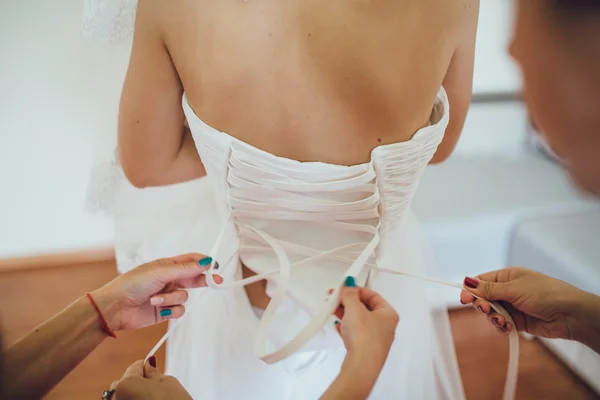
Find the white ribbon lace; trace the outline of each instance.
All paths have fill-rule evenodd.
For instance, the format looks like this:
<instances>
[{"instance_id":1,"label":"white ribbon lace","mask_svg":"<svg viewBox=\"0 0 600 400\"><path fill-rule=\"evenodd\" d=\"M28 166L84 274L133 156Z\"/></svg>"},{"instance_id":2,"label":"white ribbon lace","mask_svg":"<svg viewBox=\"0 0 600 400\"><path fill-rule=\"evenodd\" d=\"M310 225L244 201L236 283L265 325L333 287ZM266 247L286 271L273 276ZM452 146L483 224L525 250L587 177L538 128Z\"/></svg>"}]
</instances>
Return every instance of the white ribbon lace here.
<instances>
[{"instance_id":1,"label":"white ribbon lace","mask_svg":"<svg viewBox=\"0 0 600 400\"><path fill-rule=\"evenodd\" d=\"M336 319L332 316L340 301L340 293L348 276L359 277L372 270L390 274L407 276L468 291L463 285L427 277L379 267L374 255L380 240L380 194L373 162L367 164L361 174L348 178L346 172L341 170L338 181L330 169L325 180L315 183L303 178L307 171L292 168L289 164L274 167L250 152L236 150L232 145L228 165L226 197L229 208L228 216L209 255L214 259L206 273L207 283L210 288L217 290L225 290L250 284L265 279L276 280L276 289L259 323L254 341L254 354L268 364L275 363L293 354L314 337L328 322ZM368 242L358 242L323 251L277 239L268 233L249 224L251 220L308 221L344 231L364 232L372 237ZM278 260L279 267L248 278L217 284L214 279L216 262L227 231L233 223L239 236L260 243L252 246L242 244L239 251L274 252ZM320 309L314 311L290 291L290 273L292 269L320 259L331 259L347 262L349 266L344 274L340 276L332 294L326 297ZM277 310L281 305L286 295L291 296L294 301L312 316L312 320L292 339L280 347L272 351L267 348L267 335ZM518 370L519 338L516 328L510 334L510 354L504 391L504 400L514 399ZM315 194L323 193L348 194L359 195L359 200L348 201L324 199ZM515 327L513 320L508 312L499 304L490 301L491 307ZM148 358L157 351L180 321L175 321L167 332L150 352ZM303 260L291 263L288 254L302 255ZM188 307L188 314L192 314L198 302L196 297ZM225 267L238 268L238 263L226 262ZM219 273L228 273L221 269Z\"/></svg>"}]
</instances>

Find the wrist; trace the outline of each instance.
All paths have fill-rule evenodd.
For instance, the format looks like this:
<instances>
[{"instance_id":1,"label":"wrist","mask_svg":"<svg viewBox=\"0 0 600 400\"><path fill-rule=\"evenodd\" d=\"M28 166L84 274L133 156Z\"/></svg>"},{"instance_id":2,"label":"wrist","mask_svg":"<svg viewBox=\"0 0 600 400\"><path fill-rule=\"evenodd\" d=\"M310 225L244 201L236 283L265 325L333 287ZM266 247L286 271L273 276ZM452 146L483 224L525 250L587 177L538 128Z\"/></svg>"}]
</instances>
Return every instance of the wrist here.
<instances>
[{"instance_id":1,"label":"wrist","mask_svg":"<svg viewBox=\"0 0 600 400\"><path fill-rule=\"evenodd\" d=\"M340 375L348 378L358 392L362 387L369 392L374 385L385 363L385 356L379 356L377 352L364 350L353 350L348 351L342 365L342 369Z\"/></svg>"},{"instance_id":2,"label":"wrist","mask_svg":"<svg viewBox=\"0 0 600 400\"><path fill-rule=\"evenodd\" d=\"M571 321L570 325L571 335L570 339L578 341L590 346L590 342L598 342L600 339L600 297L584 291L580 291L577 301L569 315Z\"/></svg>"},{"instance_id":3,"label":"wrist","mask_svg":"<svg viewBox=\"0 0 600 400\"><path fill-rule=\"evenodd\" d=\"M121 302L119 296L107 285L90 293L101 313L103 317L106 321L110 330L114 332L120 330L121 324L120 318Z\"/></svg>"}]
</instances>

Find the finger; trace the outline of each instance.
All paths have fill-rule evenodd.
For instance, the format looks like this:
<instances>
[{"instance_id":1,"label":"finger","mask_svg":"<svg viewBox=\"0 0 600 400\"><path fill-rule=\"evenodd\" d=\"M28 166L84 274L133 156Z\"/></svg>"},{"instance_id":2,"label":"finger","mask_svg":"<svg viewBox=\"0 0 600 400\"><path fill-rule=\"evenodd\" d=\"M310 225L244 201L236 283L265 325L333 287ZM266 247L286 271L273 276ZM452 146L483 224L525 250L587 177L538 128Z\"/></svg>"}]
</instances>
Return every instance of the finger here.
<instances>
[{"instance_id":1,"label":"finger","mask_svg":"<svg viewBox=\"0 0 600 400\"><path fill-rule=\"evenodd\" d=\"M148 263L149 265L153 264L164 265L171 265L189 263L199 263L199 261L208 258L208 256L203 254L197 253L187 253L172 257L168 257L159 259L152 262Z\"/></svg>"},{"instance_id":2,"label":"finger","mask_svg":"<svg viewBox=\"0 0 600 400\"><path fill-rule=\"evenodd\" d=\"M128 367L123 376L123 379L128 377L137 376L142 376L142 378L144 373L143 366L143 360L139 360L134 363Z\"/></svg>"},{"instance_id":3,"label":"finger","mask_svg":"<svg viewBox=\"0 0 600 400\"><path fill-rule=\"evenodd\" d=\"M182 305L178 305L170 307L159 308L158 322L162 322L167 320L180 318L184 315L185 311L185 307Z\"/></svg>"},{"instance_id":4,"label":"finger","mask_svg":"<svg viewBox=\"0 0 600 400\"><path fill-rule=\"evenodd\" d=\"M364 304L361 301L359 297L359 288L355 287L343 287L341 293L340 299L340 303L344 308L346 312L352 309L361 308L365 308Z\"/></svg>"},{"instance_id":5,"label":"finger","mask_svg":"<svg viewBox=\"0 0 600 400\"><path fill-rule=\"evenodd\" d=\"M491 305L486 301L482 299L475 299L475 300L472 304L475 309L479 312L483 314L489 314L492 310Z\"/></svg>"},{"instance_id":6,"label":"finger","mask_svg":"<svg viewBox=\"0 0 600 400\"><path fill-rule=\"evenodd\" d=\"M187 288L192 288L207 287L206 276L204 273L198 276L197 276L190 280L186 280L181 283L183 283L182 287ZM223 278L219 275L214 274L213 277L214 281L218 284L220 284L223 282Z\"/></svg>"},{"instance_id":7,"label":"finger","mask_svg":"<svg viewBox=\"0 0 600 400\"><path fill-rule=\"evenodd\" d=\"M163 293L152 297L150 300L151 305L156 306L164 307L173 306L185 303L188 300L189 294L186 290L175 290L168 293Z\"/></svg>"},{"instance_id":8,"label":"finger","mask_svg":"<svg viewBox=\"0 0 600 400\"><path fill-rule=\"evenodd\" d=\"M159 372L156 366L156 358L157 357L153 356L148 359L148 361L144 366L144 376L149 379L159 379L163 377L163 374Z\"/></svg>"},{"instance_id":9,"label":"finger","mask_svg":"<svg viewBox=\"0 0 600 400\"><path fill-rule=\"evenodd\" d=\"M374 311L385 308L392 308L386 300L378 293L370 289L364 288L360 288L359 294L360 296L360 301L366 305L370 310Z\"/></svg>"},{"instance_id":10,"label":"finger","mask_svg":"<svg viewBox=\"0 0 600 400\"><path fill-rule=\"evenodd\" d=\"M343 319L344 315L344 307L340 306L339 305L334 313L334 314L339 320Z\"/></svg>"},{"instance_id":11,"label":"finger","mask_svg":"<svg viewBox=\"0 0 600 400\"><path fill-rule=\"evenodd\" d=\"M475 278L465 277L464 282L465 290L478 297L488 300L499 300L511 302L515 301L517 298L516 292L514 291L510 282L502 283L491 281L482 280L481 278Z\"/></svg>"},{"instance_id":12,"label":"finger","mask_svg":"<svg viewBox=\"0 0 600 400\"><path fill-rule=\"evenodd\" d=\"M211 264L213 262L212 258L204 256L200 254L189 254L167 259L161 259L149 264L148 267L152 270L154 275L160 280L167 284L173 281L200 278L202 275ZM200 279L196 282L200 285L203 281Z\"/></svg>"},{"instance_id":13,"label":"finger","mask_svg":"<svg viewBox=\"0 0 600 400\"><path fill-rule=\"evenodd\" d=\"M460 302L464 305L471 304L475 299L475 297L467 291L463 290L460 295Z\"/></svg>"},{"instance_id":14,"label":"finger","mask_svg":"<svg viewBox=\"0 0 600 400\"><path fill-rule=\"evenodd\" d=\"M487 317L489 322L494 326L502 330L506 325L506 321L504 317L496 312L492 311Z\"/></svg>"}]
</instances>

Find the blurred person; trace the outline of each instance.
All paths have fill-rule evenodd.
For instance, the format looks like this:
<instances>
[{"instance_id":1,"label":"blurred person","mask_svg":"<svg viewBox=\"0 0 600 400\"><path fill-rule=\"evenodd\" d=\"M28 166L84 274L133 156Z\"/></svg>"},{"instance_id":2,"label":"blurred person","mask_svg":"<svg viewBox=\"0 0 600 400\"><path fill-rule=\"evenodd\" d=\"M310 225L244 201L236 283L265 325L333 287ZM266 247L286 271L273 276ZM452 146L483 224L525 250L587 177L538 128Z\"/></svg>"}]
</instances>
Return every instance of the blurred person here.
<instances>
[{"instance_id":1,"label":"blurred person","mask_svg":"<svg viewBox=\"0 0 600 400\"><path fill-rule=\"evenodd\" d=\"M533 120L550 148L554 151L579 187L595 195L600 194L600 99L600 2L594 0L518 0L516 4L516 26L509 52L521 67L526 102ZM509 332L514 328L542 337L576 340L600 353L600 297L582 291L566 283L524 268L509 268L503 270L488 272L465 281L471 292L488 300L502 301L507 307L517 327L507 324L504 318L493 311L485 300L476 299L469 292L463 291L460 298L463 303L471 303L477 309L487 315L489 322L503 332Z\"/></svg>"}]
</instances>

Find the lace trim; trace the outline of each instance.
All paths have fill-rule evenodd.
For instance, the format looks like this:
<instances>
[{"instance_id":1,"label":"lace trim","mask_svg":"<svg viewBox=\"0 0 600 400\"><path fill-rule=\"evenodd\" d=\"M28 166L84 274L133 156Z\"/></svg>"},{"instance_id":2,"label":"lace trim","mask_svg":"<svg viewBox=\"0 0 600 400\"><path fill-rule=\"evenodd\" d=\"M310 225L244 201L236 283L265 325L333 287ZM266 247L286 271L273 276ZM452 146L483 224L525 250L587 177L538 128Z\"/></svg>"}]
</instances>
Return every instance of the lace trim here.
<instances>
[{"instance_id":1,"label":"lace trim","mask_svg":"<svg viewBox=\"0 0 600 400\"><path fill-rule=\"evenodd\" d=\"M82 23L82 34L84 38L106 43L116 43L131 37L134 29L135 20L137 5L137 0L84 0L83 16Z\"/></svg>"},{"instance_id":2,"label":"lace trim","mask_svg":"<svg viewBox=\"0 0 600 400\"><path fill-rule=\"evenodd\" d=\"M128 182L121 167L117 149L115 150L114 155L109 162L97 162L92 169L86 195L85 204L85 209L90 212L110 215L114 215L119 190L123 182Z\"/></svg>"}]
</instances>

